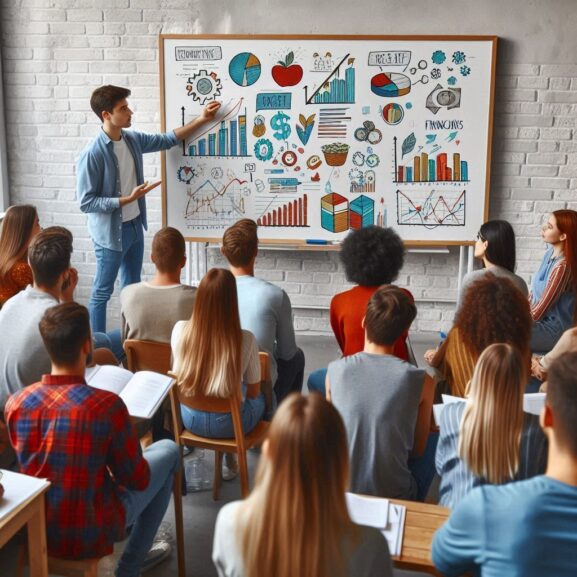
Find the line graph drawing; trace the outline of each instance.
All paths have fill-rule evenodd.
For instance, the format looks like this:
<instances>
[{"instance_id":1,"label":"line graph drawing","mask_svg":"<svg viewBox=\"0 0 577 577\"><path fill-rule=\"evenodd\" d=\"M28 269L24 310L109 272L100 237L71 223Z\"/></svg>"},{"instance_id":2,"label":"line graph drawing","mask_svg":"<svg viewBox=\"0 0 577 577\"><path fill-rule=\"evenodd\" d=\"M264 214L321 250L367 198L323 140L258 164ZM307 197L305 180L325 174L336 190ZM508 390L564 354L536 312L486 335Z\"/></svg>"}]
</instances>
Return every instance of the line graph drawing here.
<instances>
[{"instance_id":1,"label":"line graph drawing","mask_svg":"<svg viewBox=\"0 0 577 577\"><path fill-rule=\"evenodd\" d=\"M423 226L429 229L434 229L441 226L465 226L466 198L466 190L458 191L437 190L418 192L404 192L397 189L397 225L402 226Z\"/></svg>"},{"instance_id":2,"label":"line graph drawing","mask_svg":"<svg viewBox=\"0 0 577 577\"><path fill-rule=\"evenodd\" d=\"M250 195L250 189L247 185L247 181L234 178L225 184L216 183L209 179L206 180L194 190L190 189L188 193L189 198L185 211L185 218L190 226L199 227L209 226L214 227L226 227L245 216L245 198Z\"/></svg>"}]
</instances>

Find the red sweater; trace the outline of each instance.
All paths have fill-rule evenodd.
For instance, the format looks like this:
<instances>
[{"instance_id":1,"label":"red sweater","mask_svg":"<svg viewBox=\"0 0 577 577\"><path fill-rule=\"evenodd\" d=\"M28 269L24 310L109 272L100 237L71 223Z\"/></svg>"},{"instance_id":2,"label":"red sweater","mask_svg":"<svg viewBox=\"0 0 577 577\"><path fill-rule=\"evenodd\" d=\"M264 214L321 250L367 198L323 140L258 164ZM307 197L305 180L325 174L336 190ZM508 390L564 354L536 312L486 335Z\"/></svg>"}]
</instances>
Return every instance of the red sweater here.
<instances>
[{"instance_id":1,"label":"red sweater","mask_svg":"<svg viewBox=\"0 0 577 577\"><path fill-rule=\"evenodd\" d=\"M362 320L365 315L368 302L378 287L357 286L349 290L334 296L330 306L330 320L333 331L344 356L350 356L364 350L364 330L362 326ZM394 343L394 353L398 358L408 361L408 353L406 342L408 330ZM412 294L406 288L402 290L414 301Z\"/></svg>"}]
</instances>

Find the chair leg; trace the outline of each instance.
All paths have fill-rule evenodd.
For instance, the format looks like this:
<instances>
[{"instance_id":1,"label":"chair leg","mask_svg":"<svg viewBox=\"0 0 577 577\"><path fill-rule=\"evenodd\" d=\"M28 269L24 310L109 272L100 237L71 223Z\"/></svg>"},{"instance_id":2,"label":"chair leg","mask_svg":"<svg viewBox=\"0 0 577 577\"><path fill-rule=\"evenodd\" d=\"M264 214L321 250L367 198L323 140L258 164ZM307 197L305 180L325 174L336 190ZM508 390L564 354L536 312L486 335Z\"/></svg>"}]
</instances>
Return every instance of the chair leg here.
<instances>
[{"instance_id":1,"label":"chair leg","mask_svg":"<svg viewBox=\"0 0 577 577\"><path fill-rule=\"evenodd\" d=\"M249 493L249 486L248 469L247 462L246 451L239 451L238 456L239 466L240 472L241 490L241 494L242 498L246 498Z\"/></svg>"},{"instance_id":2,"label":"chair leg","mask_svg":"<svg viewBox=\"0 0 577 577\"><path fill-rule=\"evenodd\" d=\"M178 569L178 577L186 577L185 563L184 546L183 510L182 497L182 481L183 473L182 468L175 474L173 484L173 495L175 515L177 549Z\"/></svg>"},{"instance_id":3,"label":"chair leg","mask_svg":"<svg viewBox=\"0 0 577 577\"><path fill-rule=\"evenodd\" d=\"M84 574L84 577L98 577L98 563L92 563L86 570Z\"/></svg>"},{"instance_id":4,"label":"chair leg","mask_svg":"<svg viewBox=\"0 0 577 577\"><path fill-rule=\"evenodd\" d=\"M214 473L213 488L213 500L218 500L219 498L220 487L222 476L222 463L223 453L219 451L215 451Z\"/></svg>"}]
</instances>

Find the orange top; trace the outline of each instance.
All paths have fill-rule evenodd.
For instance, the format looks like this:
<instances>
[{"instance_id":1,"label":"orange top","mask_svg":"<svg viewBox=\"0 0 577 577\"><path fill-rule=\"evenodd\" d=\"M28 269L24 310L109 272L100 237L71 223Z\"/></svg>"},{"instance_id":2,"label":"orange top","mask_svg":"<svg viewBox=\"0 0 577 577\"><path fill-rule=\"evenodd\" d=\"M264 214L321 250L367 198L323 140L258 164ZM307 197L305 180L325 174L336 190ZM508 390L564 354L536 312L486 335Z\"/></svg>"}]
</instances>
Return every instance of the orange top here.
<instances>
[{"instance_id":1,"label":"orange top","mask_svg":"<svg viewBox=\"0 0 577 577\"><path fill-rule=\"evenodd\" d=\"M364 350L364 330L362 326L362 320L365 315L368 302L378 287L357 286L349 290L338 294L333 297L330 307L330 320L333 331L344 356L349 356ZM406 342L408 330L394 343L394 355L403 360L409 360ZM413 300L412 294L405 289L401 289Z\"/></svg>"},{"instance_id":2,"label":"orange top","mask_svg":"<svg viewBox=\"0 0 577 577\"><path fill-rule=\"evenodd\" d=\"M29 285L33 283L33 277L31 269L27 262L21 261L14 264L8 274L6 280L0 283L0 306L3 306L5 302Z\"/></svg>"}]
</instances>

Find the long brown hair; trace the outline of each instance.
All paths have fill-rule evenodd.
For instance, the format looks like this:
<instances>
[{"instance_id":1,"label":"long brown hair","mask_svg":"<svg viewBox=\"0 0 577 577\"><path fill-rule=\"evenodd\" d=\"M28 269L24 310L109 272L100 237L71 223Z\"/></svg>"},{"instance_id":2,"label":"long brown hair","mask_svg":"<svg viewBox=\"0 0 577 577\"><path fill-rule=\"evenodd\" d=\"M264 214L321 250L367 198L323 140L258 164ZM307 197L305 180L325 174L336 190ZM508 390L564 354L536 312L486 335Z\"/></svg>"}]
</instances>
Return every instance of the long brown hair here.
<instances>
[{"instance_id":1,"label":"long brown hair","mask_svg":"<svg viewBox=\"0 0 577 577\"><path fill-rule=\"evenodd\" d=\"M236 283L234 276L227 270L213 267L203 278L196 293L194 308L190 321L186 324L177 347L174 370L184 394L193 395L197 393L224 398L230 397L240 386L242 375L242 334L239 316Z\"/></svg>"},{"instance_id":2,"label":"long brown hair","mask_svg":"<svg viewBox=\"0 0 577 577\"><path fill-rule=\"evenodd\" d=\"M16 205L10 207L5 214L2 224L2 231L0 237L0 281L4 281L6 277L14 265L25 257L27 249L31 239L31 234L37 219L37 211L35 207L31 205Z\"/></svg>"},{"instance_id":3,"label":"long brown hair","mask_svg":"<svg viewBox=\"0 0 577 577\"><path fill-rule=\"evenodd\" d=\"M329 577L343 572L349 551L343 550L343 537L350 536L349 545L354 545L357 535L357 529L350 519L345 500L345 491L348 485L349 465L345 427L337 410L319 394L304 396L293 392L280 406L272 422L268 437L268 446L260 460L255 488L240 510L237 536L247 574L251 577L295 577Z\"/></svg>"},{"instance_id":4,"label":"long brown hair","mask_svg":"<svg viewBox=\"0 0 577 577\"><path fill-rule=\"evenodd\" d=\"M469 385L469 395L460 429L459 442L459 455L466 463L473 474L493 484L500 484L512 479L516 474L519 463L519 450L524 418L523 411L523 394L528 374L525 360L516 347L501 342L490 346L481 354Z\"/></svg>"},{"instance_id":5,"label":"long brown hair","mask_svg":"<svg viewBox=\"0 0 577 577\"><path fill-rule=\"evenodd\" d=\"M563 245L563 254L571 275L571 288L577 295L577 212L569 209L556 210L552 213L555 218L557 227L561 233L567 235ZM573 321L577 324L577 305L574 309Z\"/></svg>"}]
</instances>

